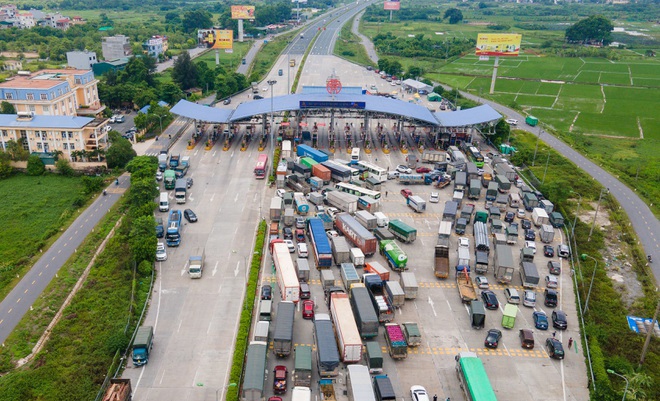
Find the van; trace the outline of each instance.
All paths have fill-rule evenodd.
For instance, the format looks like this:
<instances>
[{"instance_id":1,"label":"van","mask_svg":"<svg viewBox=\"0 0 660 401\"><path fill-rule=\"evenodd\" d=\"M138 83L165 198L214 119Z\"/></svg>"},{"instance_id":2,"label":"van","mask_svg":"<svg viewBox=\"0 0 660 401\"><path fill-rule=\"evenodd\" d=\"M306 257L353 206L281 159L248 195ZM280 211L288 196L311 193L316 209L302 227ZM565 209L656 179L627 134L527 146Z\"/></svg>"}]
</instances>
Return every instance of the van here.
<instances>
[{"instance_id":1,"label":"van","mask_svg":"<svg viewBox=\"0 0 660 401\"><path fill-rule=\"evenodd\" d=\"M519 207L520 203L520 198L519 194L511 192L508 196L508 202L510 207L518 209L517 208Z\"/></svg>"},{"instance_id":2,"label":"van","mask_svg":"<svg viewBox=\"0 0 660 401\"><path fill-rule=\"evenodd\" d=\"M271 321L272 317L271 313L272 309L272 300L261 300L260 304L259 313L259 321Z\"/></svg>"},{"instance_id":3,"label":"van","mask_svg":"<svg viewBox=\"0 0 660 401\"><path fill-rule=\"evenodd\" d=\"M513 288L506 288L504 292L508 303L515 304L520 304L520 298L519 294L517 290Z\"/></svg>"},{"instance_id":4,"label":"van","mask_svg":"<svg viewBox=\"0 0 660 401\"><path fill-rule=\"evenodd\" d=\"M521 329L519 332L519 336L521 343L522 348L531 349L535 348L534 347L534 338L532 330L526 329Z\"/></svg>"},{"instance_id":5,"label":"van","mask_svg":"<svg viewBox=\"0 0 660 401\"><path fill-rule=\"evenodd\" d=\"M310 288L308 284L304 282L301 282L300 285L300 299L310 299L311 295Z\"/></svg>"},{"instance_id":6,"label":"van","mask_svg":"<svg viewBox=\"0 0 660 401\"><path fill-rule=\"evenodd\" d=\"M164 212L170 211L169 210L169 202L168 193L166 192L161 192L160 194L159 207L159 211Z\"/></svg>"},{"instance_id":7,"label":"van","mask_svg":"<svg viewBox=\"0 0 660 401\"><path fill-rule=\"evenodd\" d=\"M376 212L373 214L375 218L376 216L377 222L377 226L380 227L387 227L388 223L389 223L389 219L384 213L380 212Z\"/></svg>"},{"instance_id":8,"label":"van","mask_svg":"<svg viewBox=\"0 0 660 401\"><path fill-rule=\"evenodd\" d=\"M283 76L283 69L279 69L278 72L278 76Z\"/></svg>"},{"instance_id":9,"label":"van","mask_svg":"<svg viewBox=\"0 0 660 401\"><path fill-rule=\"evenodd\" d=\"M484 328L485 322L485 310L483 302L478 300L474 300L470 302L470 317L472 328L476 329L480 329Z\"/></svg>"}]
</instances>

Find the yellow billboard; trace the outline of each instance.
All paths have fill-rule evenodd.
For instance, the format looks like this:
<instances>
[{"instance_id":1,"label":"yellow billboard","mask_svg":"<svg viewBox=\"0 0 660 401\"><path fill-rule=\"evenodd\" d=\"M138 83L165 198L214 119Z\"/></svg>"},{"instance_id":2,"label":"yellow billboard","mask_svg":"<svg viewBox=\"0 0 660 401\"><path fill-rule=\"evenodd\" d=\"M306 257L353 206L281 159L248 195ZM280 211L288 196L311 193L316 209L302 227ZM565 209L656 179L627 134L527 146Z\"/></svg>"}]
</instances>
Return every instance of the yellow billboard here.
<instances>
[{"instance_id":1,"label":"yellow billboard","mask_svg":"<svg viewBox=\"0 0 660 401\"><path fill-rule=\"evenodd\" d=\"M254 16L255 10L255 6L249 6L231 5L231 19L245 19L252 20L256 17Z\"/></svg>"},{"instance_id":2,"label":"yellow billboard","mask_svg":"<svg viewBox=\"0 0 660 401\"><path fill-rule=\"evenodd\" d=\"M212 29L204 32L203 44L204 42L208 48L217 49L233 49L233 30L220 30Z\"/></svg>"},{"instance_id":3,"label":"yellow billboard","mask_svg":"<svg viewBox=\"0 0 660 401\"><path fill-rule=\"evenodd\" d=\"M518 56L520 50L521 38L521 34L501 34L490 33L486 34L478 34L476 49L476 56Z\"/></svg>"}]
</instances>

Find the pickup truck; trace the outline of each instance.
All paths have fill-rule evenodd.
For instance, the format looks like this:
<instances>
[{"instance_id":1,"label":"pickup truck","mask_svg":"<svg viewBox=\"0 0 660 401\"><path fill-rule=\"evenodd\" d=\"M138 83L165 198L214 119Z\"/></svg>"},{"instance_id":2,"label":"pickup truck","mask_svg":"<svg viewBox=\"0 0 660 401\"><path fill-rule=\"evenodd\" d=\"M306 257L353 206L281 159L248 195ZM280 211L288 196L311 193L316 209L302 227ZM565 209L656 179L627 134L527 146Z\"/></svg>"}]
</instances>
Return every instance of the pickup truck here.
<instances>
[{"instance_id":1,"label":"pickup truck","mask_svg":"<svg viewBox=\"0 0 660 401\"><path fill-rule=\"evenodd\" d=\"M287 376L288 372L286 366L282 365L277 365L274 370L273 392L276 394L284 394L287 389Z\"/></svg>"}]
</instances>

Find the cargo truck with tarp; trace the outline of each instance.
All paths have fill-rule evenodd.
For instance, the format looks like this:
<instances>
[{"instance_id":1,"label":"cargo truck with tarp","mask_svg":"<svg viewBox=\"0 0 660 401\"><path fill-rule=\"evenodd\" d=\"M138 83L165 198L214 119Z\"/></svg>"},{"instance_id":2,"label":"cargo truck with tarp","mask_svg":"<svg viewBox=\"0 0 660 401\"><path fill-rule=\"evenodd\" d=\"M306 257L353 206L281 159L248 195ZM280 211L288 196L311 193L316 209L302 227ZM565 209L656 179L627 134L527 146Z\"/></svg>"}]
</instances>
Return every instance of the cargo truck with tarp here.
<instances>
[{"instance_id":1,"label":"cargo truck with tarp","mask_svg":"<svg viewBox=\"0 0 660 401\"><path fill-rule=\"evenodd\" d=\"M404 291L405 299L416 299L419 287L419 286L414 273L412 272L401 272L400 275L400 284Z\"/></svg>"},{"instance_id":2,"label":"cargo truck with tarp","mask_svg":"<svg viewBox=\"0 0 660 401\"><path fill-rule=\"evenodd\" d=\"M391 240L384 240L379 242L379 246L380 252L386 259L390 267L394 270L398 271L402 271L407 269L407 264L408 258L407 254L403 251L395 241Z\"/></svg>"},{"instance_id":3,"label":"cargo truck with tarp","mask_svg":"<svg viewBox=\"0 0 660 401\"><path fill-rule=\"evenodd\" d=\"M366 341L365 344L365 357L370 374L375 374L383 372L383 357L382 350L380 344L376 341Z\"/></svg>"},{"instance_id":4,"label":"cargo truck with tarp","mask_svg":"<svg viewBox=\"0 0 660 401\"><path fill-rule=\"evenodd\" d=\"M374 338L378 336L379 321L377 316L369 293L365 286L362 283L353 285L350 291L350 300L356 322L360 335L363 339Z\"/></svg>"},{"instance_id":5,"label":"cargo truck with tarp","mask_svg":"<svg viewBox=\"0 0 660 401\"><path fill-rule=\"evenodd\" d=\"M407 358L408 352L408 346L406 342L404 333L400 325L396 323L386 323L385 326L385 338L388 352L393 359L402 359Z\"/></svg>"},{"instance_id":6,"label":"cargo truck with tarp","mask_svg":"<svg viewBox=\"0 0 660 401\"><path fill-rule=\"evenodd\" d=\"M275 354L279 357L287 357L291 354L293 343L293 329L294 325L295 303L287 301L283 301L278 304L275 322L275 327L273 337L273 349Z\"/></svg>"},{"instance_id":7,"label":"cargo truck with tarp","mask_svg":"<svg viewBox=\"0 0 660 401\"><path fill-rule=\"evenodd\" d=\"M314 251L314 255L316 259L317 267L320 269L328 268L332 266L333 254L323 223L320 218L310 218L307 222L308 225L307 230L308 237L310 238Z\"/></svg>"},{"instance_id":8,"label":"cargo truck with tarp","mask_svg":"<svg viewBox=\"0 0 660 401\"><path fill-rule=\"evenodd\" d=\"M470 302L470 316L471 324L472 328L476 329L480 329L484 328L485 324L485 318L486 316L483 301L478 300L474 300Z\"/></svg>"},{"instance_id":9,"label":"cargo truck with tarp","mask_svg":"<svg viewBox=\"0 0 660 401\"><path fill-rule=\"evenodd\" d=\"M378 317L379 322L391 322L394 318L394 313L393 308L388 299L385 289L385 280L382 280L378 274L372 273L368 273L363 275L362 279L364 284L368 290L371 297L373 306Z\"/></svg>"},{"instance_id":10,"label":"cargo truck with tarp","mask_svg":"<svg viewBox=\"0 0 660 401\"><path fill-rule=\"evenodd\" d=\"M153 339L154 335L152 326L143 326L138 329L132 344L132 360L135 367L147 364L153 345Z\"/></svg>"},{"instance_id":11,"label":"cargo truck with tarp","mask_svg":"<svg viewBox=\"0 0 660 401\"><path fill-rule=\"evenodd\" d=\"M539 274L536 266L533 262L521 261L520 266L520 276L523 287L533 289L537 288L540 280Z\"/></svg>"},{"instance_id":12,"label":"cargo truck with tarp","mask_svg":"<svg viewBox=\"0 0 660 401\"><path fill-rule=\"evenodd\" d=\"M388 229L394 236L400 240L405 243L412 243L417 237L417 230L402 221L397 219L398 220L391 220L388 224Z\"/></svg>"},{"instance_id":13,"label":"cargo truck with tarp","mask_svg":"<svg viewBox=\"0 0 660 401\"><path fill-rule=\"evenodd\" d=\"M314 322L313 334L317 350L317 365L320 377L334 377L338 375L340 360L332 322L329 315L320 313L315 315Z\"/></svg>"},{"instance_id":14,"label":"cargo truck with tarp","mask_svg":"<svg viewBox=\"0 0 660 401\"><path fill-rule=\"evenodd\" d=\"M422 344L422 336L417 323L411 322L403 322L402 325L406 341L409 347L416 347Z\"/></svg>"},{"instance_id":15,"label":"cargo truck with tarp","mask_svg":"<svg viewBox=\"0 0 660 401\"><path fill-rule=\"evenodd\" d=\"M268 346L266 342L258 341L253 341L248 345L247 356L245 364L245 373L243 377L243 385L241 389L241 401L263 401L263 392L265 383L266 367L266 358Z\"/></svg>"},{"instance_id":16,"label":"cargo truck with tarp","mask_svg":"<svg viewBox=\"0 0 660 401\"><path fill-rule=\"evenodd\" d=\"M488 260L488 253L481 251L475 251L475 272L478 274L486 274L488 270L489 261Z\"/></svg>"},{"instance_id":17,"label":"cargo truck with tarp","mask_svg":"<svg viewBox=\"0 0 660 401\"><path fill-rule=\"evenodd\" d=\"M458 211L458 203L454 201L446 201L442 216L442 221L445 221L454 222L456 219Z\"/></svg>"},{"instance_id":18,"label":"cargo truck with tarp","mask_svg":"<svg viewBox=\"0 0 660 401\"><path fill-rule=\"evenodd\" d=\"M329 295L331 300L330 305L331 315L334 322L340 357L343 362L347 364L359 362L362 358L362 344L360 334L351 308L350 301L347 294L335 292Z\"/></svg>"},{"instance_id":19,"label":"cargo truck with tarp","mask_svg":"<svg viewBox=\"0 0 660 401\"><path fill-rule=\"evenodd\" d=\"M495 247L494 266L495 272L495 277L498 282L504 284L511 283L515 269L511 247L507 245L503 245L497 244Z\"/></svg>"},{"instance_id":20,"label":"cargo truck with tarp","mask_svg":"<svg viewBox=\"0 0 660 401\"><path fill-rule=\"evenodd\" d=\"M335 224L338 230L342 232L346 238L363 252L366 257L375 254L378 246L376 237L361 224L360 224L356 218L347 213L339 213L335 219Z\"/></svg>"},{"instance_id":21,"label":"cargo truck with tarp","mask_svg":"<svg viewBox=\"0 0 660 401\"><path fill-rule=\"evenodd\" d=\"M294 352L294 361L293 382L294 386L311 387L312 373L312 347L307 345L296 345Z\"/></svg>"},{"instance_id":22,"label":"cargo truck with tarp","mask_svg":"<svg viewBox=\"0 0 660 401\"><path fill-rule=\"evenodd\" d=\"M456 371L460 384L460 386L467 400L477 400L496 401L497 398L493 390L483 365L481 361L474 352L461 352L455 357L456 363Z\"/></svg>"}]
</instances>

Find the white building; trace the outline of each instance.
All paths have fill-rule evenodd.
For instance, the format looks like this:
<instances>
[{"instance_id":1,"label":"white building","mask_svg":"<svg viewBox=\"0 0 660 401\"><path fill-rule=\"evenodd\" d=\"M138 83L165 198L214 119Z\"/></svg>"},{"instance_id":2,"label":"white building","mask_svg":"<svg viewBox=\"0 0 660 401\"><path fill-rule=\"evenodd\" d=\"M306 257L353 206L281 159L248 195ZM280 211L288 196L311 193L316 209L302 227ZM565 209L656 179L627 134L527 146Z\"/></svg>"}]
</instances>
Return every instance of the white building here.
<instances>
[{"instance_id":1,"label":"white building","mask_svg":"<svg viewBox=\"0 0 660 401\"><path fill-rule=\"evenodd\" d=\"M86 51L74 51L66 53L67 57L67 62L68 66L74 68L82 70L92 70L92 65L98 63L96 53L85 50Z\"/></svg>"}]
</instances>

